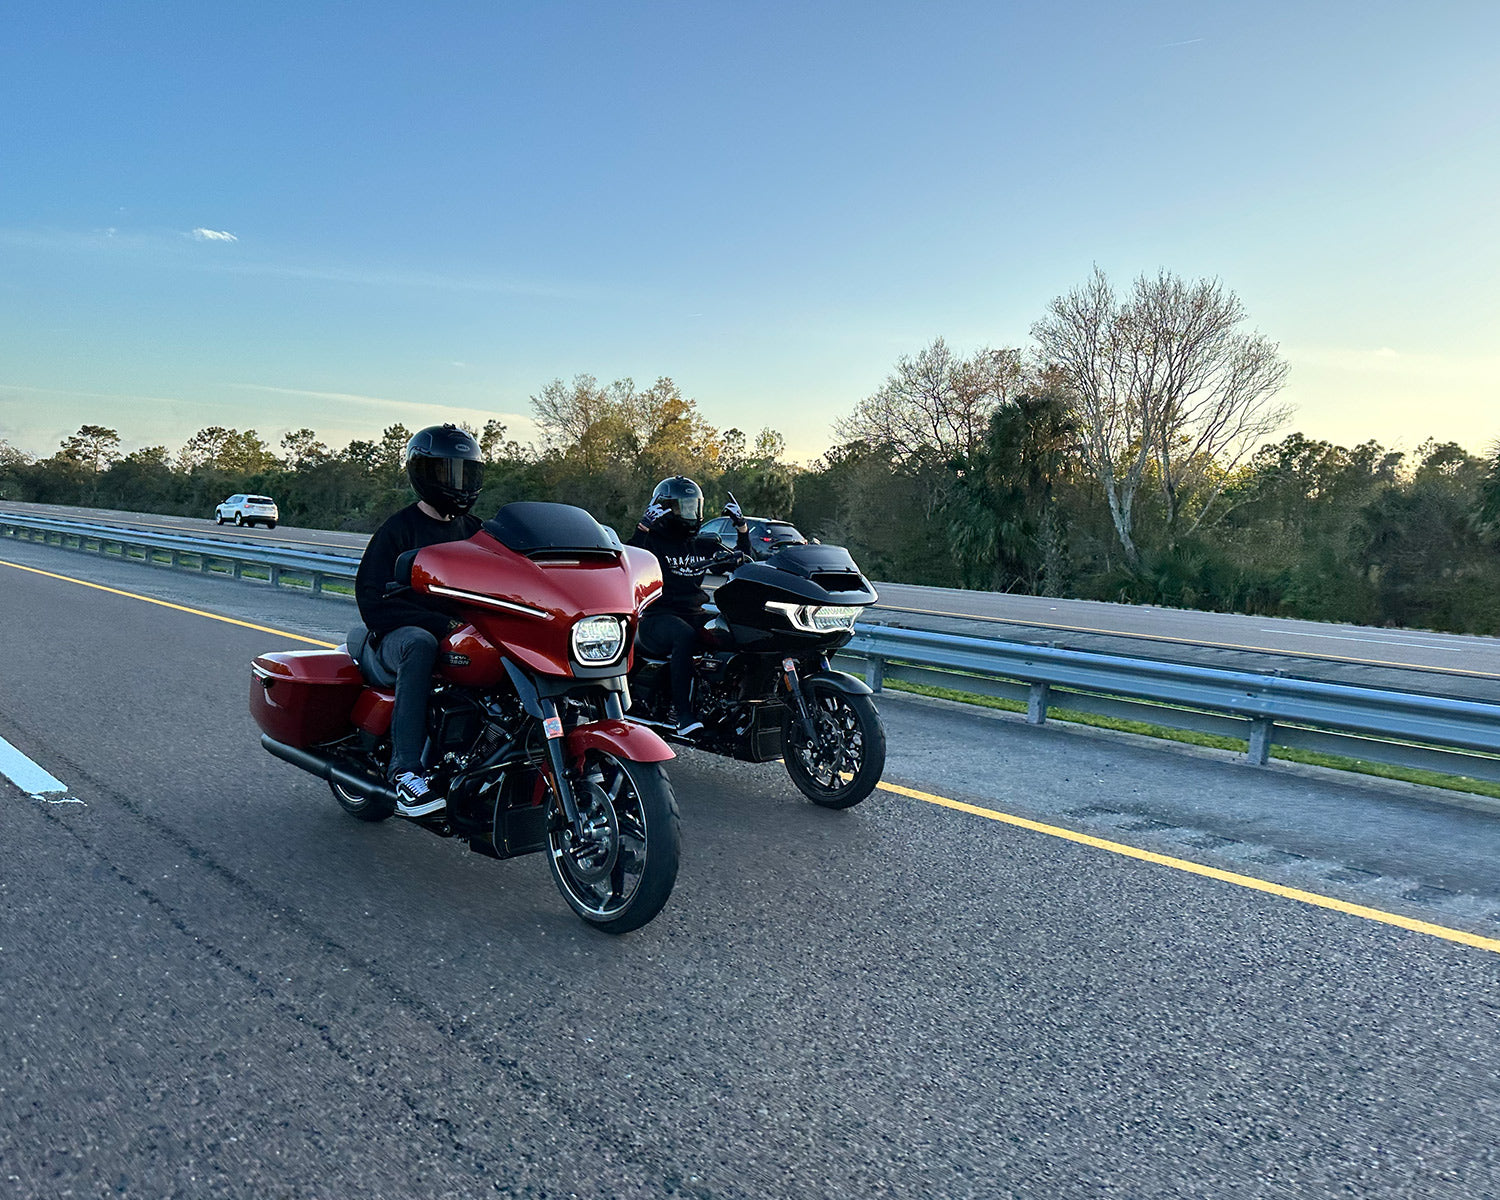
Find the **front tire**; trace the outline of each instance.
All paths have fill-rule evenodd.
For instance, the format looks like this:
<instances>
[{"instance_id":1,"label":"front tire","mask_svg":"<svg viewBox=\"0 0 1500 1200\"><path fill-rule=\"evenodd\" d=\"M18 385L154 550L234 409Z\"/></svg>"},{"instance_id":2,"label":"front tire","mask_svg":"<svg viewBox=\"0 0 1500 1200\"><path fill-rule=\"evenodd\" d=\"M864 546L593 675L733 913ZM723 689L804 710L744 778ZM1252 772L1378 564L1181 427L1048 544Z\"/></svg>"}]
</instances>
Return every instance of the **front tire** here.
<instances>
[{"instance_id":1,"label":"front tire","mask_svg":"<svg viewBox=\"0 0 1500 1200\"><path fill-rule=\"evenodd\" d=\"M214 519L216 526L222 526L224 522L224 518L217 511Z\"/></svg>"},{"instance_id":2,"label":"front tire","mask_svg":"<svg viewBox=\"0 0 1500 1200\"><path fill-rule=\"evenodd\" d=\"M581 771L570 769L569 780L589 834L578 840L566 826L548 833L548 861L554 880L571 908L582 920L607 933L621 934L643 927L663 909L676 882L680 853L680 817L670 781L661 763L639 763L597 750L588 752Z\"/></svg>"},{"instance_id":3,"label":"front tire","mask_svg":"<svg viewBox=\"0 0 1500 1200\"><path fill-rule=\"evenodd\" d=\"M789 705L783 720L783 757L789 776L801 792L814 803L827 808L842 809L852 807L868 797L879 781L884 768L886 749L884 730L873 701L868 695L847 693L824 682L814 680L804 685L803 692L817 737L809 743L793 709Z\"/></svg>"}]
</instances>

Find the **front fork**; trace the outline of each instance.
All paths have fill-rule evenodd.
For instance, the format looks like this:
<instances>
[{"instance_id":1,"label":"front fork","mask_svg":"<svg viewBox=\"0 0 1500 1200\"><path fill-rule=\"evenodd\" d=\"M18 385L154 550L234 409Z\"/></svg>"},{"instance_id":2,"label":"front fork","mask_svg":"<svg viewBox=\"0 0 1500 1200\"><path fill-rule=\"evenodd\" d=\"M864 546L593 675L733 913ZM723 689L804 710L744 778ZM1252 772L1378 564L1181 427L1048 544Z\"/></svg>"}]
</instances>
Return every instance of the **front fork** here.
<instances>
[{"instance_id":1,"label":"front fork","mask_svg":"<svg viewBox=\"0 0 1500 1200\"><path fill-rule=\"evenodd\" d=\"M564 728L554 700L549 697L537 697L549 762L560 806L575 836L583 836L584 824L566 772L566 757L564 751ZM622 683L623 701L620 694L612 691L605 697L604 712L607 717L622 721L629 703L628 694Z\"/></svg>"},{"instance_id":2,"label":"front fork","mask_svg":"<svg viewBox=\"0 0 1500 1200\"><path fill-rule=\"evenodd\" d=\"M816 732L802 688L794 659L787 657L782 662L782 678L790 699L791 708L809 746L816 744Z\"/></svg>"},{"instance_id":3,"label":"front fork","mask_svg":"<svg viewBox=\"0 0 1500 1200\"><path fill-rule=\"evenodd\" d=\"M567 777L565 758L563 750L563 727L554 700L549 697L540 697L538 702L541 709L543 730L556 793L564 814L575 837L582 837L583 826L576 800Z\"/></svg>"}]
</instances>

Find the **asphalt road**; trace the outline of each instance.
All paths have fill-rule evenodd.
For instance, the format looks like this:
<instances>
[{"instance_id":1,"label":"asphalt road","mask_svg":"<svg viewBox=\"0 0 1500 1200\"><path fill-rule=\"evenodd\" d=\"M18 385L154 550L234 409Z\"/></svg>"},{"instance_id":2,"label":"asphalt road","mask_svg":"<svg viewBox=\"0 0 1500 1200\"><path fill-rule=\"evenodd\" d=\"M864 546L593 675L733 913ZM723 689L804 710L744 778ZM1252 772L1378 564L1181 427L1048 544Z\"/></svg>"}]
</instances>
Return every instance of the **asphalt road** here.
<instances>
[{"instance_id":1,"label":"asphalt road","mask_svg":"<svg viewBox=\"0 0 1500 1200\"><path fill-rule=\"evenodd\" d=\"M336 641L348 609L329 601L7 544L0 565L0 736L69 785L68 803L37 800L0 779L0 1191L29 1196L1149 1196L1492 1196L1500 1192L1497 1008L1500 954L1452 938L1500 938L1499 822L1421 791L1299 770L1255 770L1218 756L886 699L891 780L930 800L883 791L847 814L818 810L796 796L778 765L733 765L690 753L670 764L684 819L684 867L671 904L653 925L621 939L597 934L570 916L538 857L494 864L398 821L370 827L345 817L319 783L261 752L245 708L249 657L302 636ZM1184 870L1188 861L1460 931L1422 933ZM1172 857L1158 863L994 819L1002 812ZM259 630L38 573L70 576L265 627Z\"/></svg>"},{"instance_id":2,"label":"asphalt road","mask_svg":"<svg viewBox=\"0 0 1500 1200\"><path fill-rule=\"evenodd\" d=\"M871 610L869 618L892 625L1201 665L1480 700L1500 697L1500 638L1362 626L919 586L880 582L880 603ZM267 540L357 556L368 538L363 534L279 527L274 530L218 527L210 520L6 502L0 509L236 540Z\"/></svg>"}]
</instances>

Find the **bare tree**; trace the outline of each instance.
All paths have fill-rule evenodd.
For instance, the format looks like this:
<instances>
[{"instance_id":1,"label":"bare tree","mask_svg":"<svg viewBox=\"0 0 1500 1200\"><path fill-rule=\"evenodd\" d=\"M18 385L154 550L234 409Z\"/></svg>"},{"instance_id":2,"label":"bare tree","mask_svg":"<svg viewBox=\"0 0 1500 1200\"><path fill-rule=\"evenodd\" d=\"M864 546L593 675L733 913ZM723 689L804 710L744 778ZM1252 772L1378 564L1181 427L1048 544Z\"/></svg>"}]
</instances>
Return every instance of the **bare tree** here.
<instances>
[{"instance_id":1,"label":"bare tree","mask_svg":"<svg viewBox=\"0 0 1500 1200\"><path fill-rule=\"evenodd\" d=\"M1023 372L1020 350L982 348L966 359L954 354L941 336L914 357L903 356L880 390L858 404L852 414L834 423L835 432L844 443L862 441L870 445L889 447L905 460L934 452L941 461L968 459L983 443L991 413L1021 389Z\"/></svg>"},{"instance_id":2,"label":"bare tree","mask_svg":"<svg viewBox=\"0 0 1500 1200\"><path fill-rule=\"evenodd\" d=\"M1046 317L1031 328L1045 368L1062 381L1073 402L1081 458L1103 489L1125 557L1133 568L1140 564L1134 536L1136 497L1149 471L1161 493L1169 543L1199 528L1234 469L1257 442L1283 424L1290 410L1271 403L1286 379L1287 367L1276 345L1259 334L1239 332L1246 315L1242 303L1216 279L1188 283L1166 271L1136 279L1127 298L1117 298L1104 272L1096 267L1088 283L1052 300Z\"/></svg>"}]
</instances>

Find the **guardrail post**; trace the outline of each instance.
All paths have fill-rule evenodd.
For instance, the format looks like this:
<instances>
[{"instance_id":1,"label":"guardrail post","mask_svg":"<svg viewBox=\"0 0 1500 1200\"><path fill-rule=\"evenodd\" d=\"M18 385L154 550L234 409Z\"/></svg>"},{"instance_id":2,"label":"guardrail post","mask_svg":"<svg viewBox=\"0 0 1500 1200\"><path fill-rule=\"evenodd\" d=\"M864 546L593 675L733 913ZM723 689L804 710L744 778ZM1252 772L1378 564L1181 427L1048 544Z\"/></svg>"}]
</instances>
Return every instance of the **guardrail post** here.
<instances>
[{"instance_id":1,"label":"guardrail post","mask_svg":"<svg viewBox=\"0 0 1500 1200\"><path fill-rule=\"evenodd\" d=\"M319 572L312 572L310 575L311 593L315 595L321 595L323 587L323 575Z\"/></svg>"},{"instance_id":2,"label":"guardrail post","mask_svg":"<svg viewBox=\"0 0 1500 1200\"><path fill-rule=\"evenodd\" d=\"M867 658L865 681L874 693L879 693L883 690L884 659L873 655Z\"/></svg>"},{"instance_id":3,"label":"guardrail post","mask_svg":"<svg viewBox=\"0 0 1500 1200\"><path fill-rule=\"evenodd\" d=\"M235 560L232 565L232 578L235 580L241 580L243 577L243 568L244 564L239 560Z\"/></svg>"},{"instance_id":4,"label":"guardrail post","mask_svg":"<svg viewBox=\"0 0 1500 1200\"><path fill-rule=\"evenodd\" d=\"M1030 686L1028 694L1027 723L1033 725L1039 725L1046 722L1050 687L1046 682L1033 682Z\"/></svg>"},{"instance_id":5,"label":"guardrail post","mask_svg":"<svg viewBox=\"0 0 1500 1200\"><path fill-rule=\"evenodd\" d=\"M1253 765L1267 765L1274 727L1274 721L1266 718L1251 719L1249 743L1246 760Z\"/></svg>"},{"instance_id":6,"label":"guardrail post","mask_svg":"<svg viewBox=\"0 0 1500 1200\"><path fill-rule=\"evenodd\" d=\"M269 566L269 581L272 587L281 585L281 567L273 564Z\"/></svg>"}]
</instances>

